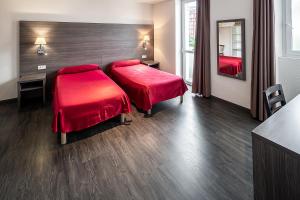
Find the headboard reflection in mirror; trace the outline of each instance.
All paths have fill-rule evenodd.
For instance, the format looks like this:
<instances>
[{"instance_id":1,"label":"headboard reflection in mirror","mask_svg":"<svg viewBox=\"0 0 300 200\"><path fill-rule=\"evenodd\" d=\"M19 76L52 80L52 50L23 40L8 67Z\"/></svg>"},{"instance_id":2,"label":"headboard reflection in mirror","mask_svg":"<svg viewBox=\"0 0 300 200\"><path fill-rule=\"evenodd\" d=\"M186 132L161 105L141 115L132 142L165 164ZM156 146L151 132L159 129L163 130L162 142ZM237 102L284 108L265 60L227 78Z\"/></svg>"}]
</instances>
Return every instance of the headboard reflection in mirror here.
<instances>
[{"instance_id":1,"label":"headboard reflection in mirror","mask_svg":"<svg viewBox=\"0 0 300 200\"><path fill-rule=\"evenodd\" d=\"M245 19L235 19L231 20L227 20L217 21L217 33L218 65L218 74L234 78L241 80L246 80L246 76L245 41Z\"/></svg>"}]
</instances>

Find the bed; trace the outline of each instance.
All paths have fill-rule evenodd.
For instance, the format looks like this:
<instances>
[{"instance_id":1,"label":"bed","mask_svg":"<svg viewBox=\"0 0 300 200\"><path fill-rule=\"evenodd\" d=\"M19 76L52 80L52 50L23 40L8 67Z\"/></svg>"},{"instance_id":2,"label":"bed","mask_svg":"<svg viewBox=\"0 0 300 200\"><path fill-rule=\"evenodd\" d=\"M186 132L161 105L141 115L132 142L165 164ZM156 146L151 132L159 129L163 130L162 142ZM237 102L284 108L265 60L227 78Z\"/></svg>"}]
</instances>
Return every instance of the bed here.
<instances>
[{"instance_id":1,"label":"bed","mask_svg":"<svg viewBox=\"0 0 300 200\"><path fill-rule=\"evenodd\" d=\"M230 75L235 76L242 72L242 59L237 57L223 56L219 56L219 64L220 72L226 74Z\"/></svg>"},{"instance_id":2,"label":"bed","mask_svg":"<svg viewBox=\"0 0 300 200\"><path fill-rule=\"evenodd\" d=\"M145 65L141 64L140 60L128 60L124 61L118 61L111 64L108 68L108 73L113 80L122 87L136 107L145 111L150 115L151 114L151 110L154 104L167 100L180 96L182 103L184 93L188 90L186 85L181 77L149 67Z\"/></svg>"},{"instance_id":3,"label":"bed","mask_svg":"<svg viewBox=\"0 0 300 200\"><path fill-rule=\"evenodd\" d=\"M61 143L66 144L67 137L65 136L70 132L83 130L99 123L115 117L121 115L121 121L124 122L124 115L130 112L131 108L129 99L125 92L102 71L98 65L92 64L85 65L61 68L58 72L54 82L53 93L53 111L54 113L52 126L53 132L57 133L59 130L61 133Z\"/></svg>"}]
</instances>

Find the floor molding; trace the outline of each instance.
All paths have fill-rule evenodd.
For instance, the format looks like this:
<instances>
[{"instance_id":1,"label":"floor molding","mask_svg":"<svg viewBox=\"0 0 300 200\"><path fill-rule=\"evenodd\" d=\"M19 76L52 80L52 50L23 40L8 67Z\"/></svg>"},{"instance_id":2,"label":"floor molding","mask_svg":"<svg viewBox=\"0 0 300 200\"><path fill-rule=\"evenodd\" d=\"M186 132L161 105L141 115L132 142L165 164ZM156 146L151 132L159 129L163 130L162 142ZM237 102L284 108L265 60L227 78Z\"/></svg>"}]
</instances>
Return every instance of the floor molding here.
<instances>
[{"instance_id":1,"label":"floor molding","mask_svg":"<svg viewBox=\"0 0 300 200\"><path fill-rule=\"evenodd\" d=\"M13 99L0 100L0 104L4 104L15 103L17 102L17 98L11 98Z\"/></svg>"},{"instance_id":2,"label":"floor molding","mask_svg":"<svg viewBox=\"0 0 300 200\"><path fill-rule=\"evenodd\" d=\"M238 107L247 111L250 112L250 109L247 108L237 104L231 102L220 98L212 95L211 98L219 100L225 102L229 104L231 104L235 106L239 106Z\"/></svg>"}]
</instances>

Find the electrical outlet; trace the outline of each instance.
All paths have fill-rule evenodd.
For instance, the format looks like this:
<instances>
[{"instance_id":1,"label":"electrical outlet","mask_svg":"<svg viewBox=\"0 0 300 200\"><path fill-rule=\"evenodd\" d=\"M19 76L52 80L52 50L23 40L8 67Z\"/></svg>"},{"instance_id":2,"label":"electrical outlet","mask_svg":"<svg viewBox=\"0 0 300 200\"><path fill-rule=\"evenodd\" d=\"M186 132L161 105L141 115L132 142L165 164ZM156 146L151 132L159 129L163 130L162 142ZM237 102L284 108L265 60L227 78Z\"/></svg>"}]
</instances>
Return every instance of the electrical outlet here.
<instances>
[{"instance_id":1,"label":"electrical outlet","mask_svg":"<svg viewBox=\"0 0 300 200\"><path fill-rule=\"evenodd\" d=\"M38 70L46 70L46 65L39 65L38 68Z\"/></svg>"},{"instance_id":2,"label":"electrical outlet","mask_svg":"<svg viewBox=\"0 0 300 200\"><path fill-rule=\"evenodd\" d=\"M143 56L142 54L142 59L146 59L147 57L148 56L144 54Z\"/></svg>"}]
</instances>

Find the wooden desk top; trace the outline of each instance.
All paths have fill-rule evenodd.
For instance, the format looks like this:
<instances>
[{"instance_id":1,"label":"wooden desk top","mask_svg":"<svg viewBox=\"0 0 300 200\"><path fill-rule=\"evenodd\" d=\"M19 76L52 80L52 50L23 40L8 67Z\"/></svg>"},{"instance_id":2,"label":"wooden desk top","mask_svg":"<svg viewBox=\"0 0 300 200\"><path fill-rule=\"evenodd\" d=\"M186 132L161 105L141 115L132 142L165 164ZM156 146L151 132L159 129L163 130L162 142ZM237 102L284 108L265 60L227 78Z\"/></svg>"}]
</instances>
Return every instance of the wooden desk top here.
<instances>
[{"instance_id":1,"label":"wooden desk top","mask_svg":"<svg viewBox=\"0 0 300 200\"><path fill-rule=\"evenodd\" d=\"M300 95L294 98L294 99L281 109L273 115L263 123L252 131L252 134L257 135L269 141L287 149L288 150L293 152L300 156Z\"/></svg>"}]
</instances>

